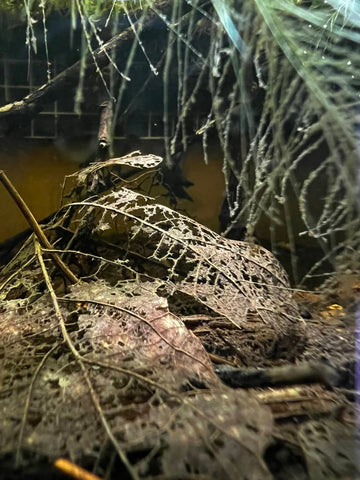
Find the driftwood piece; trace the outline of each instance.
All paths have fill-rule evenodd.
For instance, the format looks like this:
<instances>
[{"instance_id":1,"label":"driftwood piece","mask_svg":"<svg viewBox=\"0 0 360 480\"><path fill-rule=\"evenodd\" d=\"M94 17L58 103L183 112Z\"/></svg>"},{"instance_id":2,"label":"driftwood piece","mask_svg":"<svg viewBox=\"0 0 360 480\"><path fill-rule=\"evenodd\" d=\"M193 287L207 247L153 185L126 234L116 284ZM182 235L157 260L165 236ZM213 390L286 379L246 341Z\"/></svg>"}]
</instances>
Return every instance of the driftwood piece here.
<instances>
[{"instance_id":1,"label":"driftwood piece","mask_svg":"<svg viewBox=\"0 0 360 480\"><path fill-rule=\"evenodd\" d=\"M214 369L224 383L233 388L279 385L320 382L326 385L336 385L339 376L337 370L327 362L321 360L314 362L307 362L297 365L288 365L279 367L275 367L267 369L237 369L227 366L219 366Z\"/></svg>"}]
</instances>

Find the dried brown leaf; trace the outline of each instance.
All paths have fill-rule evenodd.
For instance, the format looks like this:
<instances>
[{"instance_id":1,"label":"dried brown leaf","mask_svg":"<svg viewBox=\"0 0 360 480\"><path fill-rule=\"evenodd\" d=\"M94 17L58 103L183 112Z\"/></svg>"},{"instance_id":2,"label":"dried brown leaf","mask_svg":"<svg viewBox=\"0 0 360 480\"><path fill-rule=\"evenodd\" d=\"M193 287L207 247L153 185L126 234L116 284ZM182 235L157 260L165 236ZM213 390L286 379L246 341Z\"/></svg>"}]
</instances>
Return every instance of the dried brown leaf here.
<instances>
[{"instance_id":1,"label":"dried brown leaf","mask_svg":"<svg viewBox=\"0 0 360 480\"><path fill-rule=\"evenodd\" d=\"M110 356L112 365L123 366L131 370L147 370L151 376L162 382L166 381L168 387L178 388L189 380L197 380L206 383L217 384L218 380L213 371L211 362L200 341L194 334L187 329L181 320L169 311L167 300L157 295L153 284L144 284L140 287L134 285L133 297L125 296L120 289L115 288L100 282L100 284L74 286L70 298L79 299L92 298L87 305L87 312L79 316L78 324L80 330L84 332L84 341L87 345L86 349L91 352L91 358L104 361Z\"/></svg>"}]
</instances>

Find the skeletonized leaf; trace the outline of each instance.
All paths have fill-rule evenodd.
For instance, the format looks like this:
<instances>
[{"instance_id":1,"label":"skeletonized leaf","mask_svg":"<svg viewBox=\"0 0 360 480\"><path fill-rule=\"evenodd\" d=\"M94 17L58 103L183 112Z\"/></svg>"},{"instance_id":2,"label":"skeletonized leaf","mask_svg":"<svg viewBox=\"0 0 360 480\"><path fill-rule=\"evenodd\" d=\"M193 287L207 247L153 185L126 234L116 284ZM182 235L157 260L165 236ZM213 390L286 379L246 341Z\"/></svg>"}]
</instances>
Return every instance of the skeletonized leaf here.
<instances>
[{"instance_id":1,"label":"skeletonized leaf","mask_svg":"<svg viewBox=\"0 0 360 480\"><path fill-rule=\"evenodd\" d=\"M96 162L81 170L65 177L64 192L66 192L65 197L72 197L75 192L75 198L84 198L90 194L98 194L112 187L114 183L121 182L121 167L128 167L136 169L152 169L158 167L162 161L161 157L152 154L142 155L139 151L135 151L122 157L112 158L102 162ZM75 183L75 188L70 189L67 184L69 180L72 187Z\"/></svg>"},{"instance_id":2,"label":"skeletonized leaf","mask_svg":"<svg viewBox=\"0 0 360 480\"><path fill-rule=\"evenodd\" d=\"M139 154L141 153L137 151L122 157L114 158L109 159L105 161L92 164L88 167L79 171L72 175L78 178L79 182L83 182L89 179L94 174L99 172L104 169L108 169L115 166L126 166L139 169L149 169L157 167L162 162L162 158L151 154L145 155Z\"/></svg>"},{"instance_id":3,"label":"skeletonized leaf","mask_svg":"<svg viewBox=\"0 0 360 480\"><path fill-rule=\"evenodd\" d=\"M150 198L122 188L103 197L96 202L82 202L77 205L95 208L98 212L98 222L115 214L113 220L117 227L123 222L122 230L126 238L127 255L135 259L140 258L163 266L165 271L165 284L169 295L177 291L190 295L197 301L224 316L239 328L247 322L249 316L276 338L278 336L294 335L297 331L301 337L304 328L296 305L293 300L286 274L280 264L270 252L257 245L225 239L188 218L166 207L152 203Z\"/></svg>"}]
</instances>

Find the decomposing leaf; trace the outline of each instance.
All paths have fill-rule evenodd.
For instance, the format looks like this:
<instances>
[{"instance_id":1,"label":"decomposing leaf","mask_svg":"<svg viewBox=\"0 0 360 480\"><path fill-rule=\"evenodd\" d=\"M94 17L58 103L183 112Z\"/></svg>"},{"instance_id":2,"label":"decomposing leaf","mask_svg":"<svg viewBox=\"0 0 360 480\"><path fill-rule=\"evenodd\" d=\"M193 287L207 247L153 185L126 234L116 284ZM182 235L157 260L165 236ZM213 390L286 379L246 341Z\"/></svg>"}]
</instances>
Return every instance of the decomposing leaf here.
<instances>
[{"instance_id":1,"label":"decomposing leaf","mask_svg":"<svg viewBox=\"0 0 360 480\"><path fill-rule=\"evenodd\" d=\"M152 154L142 155L138 150L122 157L109 159L101 162L96 162L83 169L78 171L73 174L66 176L63 189L63 196L70 197L75 193L75 198L83 198L90 193L98 194L109 188L115 183L121 183L120 167L127 167L144 170L151 169L158 167L162 163L162 158ZM69 181L73 188L68 193L66 188Z\"/></svg>"},{"instance_id":2,"label":"decomposing leaf","mask_svg":"<svg viewBox=\"0 0 360 480\"><path fill-rule=\"evenodd\" d=\"M100 172L102 170L106 169L110 169L115 166L126 166L138 169L147 169L156 168L162 162L162 158L151 154L143 155L138 151L135 151L125 156L117 158L112 158L102 162L97 162L84 169L69 176L70 177L75 176L80 184L85 182L96 173Z\"/></svg>"},{"instance_id":3,"label":"decomposing leaf","mask_svg":"<svg viewBox=\"0 0 360 480\"><path fill-rule=\"evenodd\" d=\"M193 304L217 315L217 323L232 324L234 335L250 325L261 347L257 352L258 358L280 349L280 355L300 348L296 341L305 334L285 273L274 257L264 249L256 245L224 239L194 221L127 188L117 187L109 193L67 205L57 216L53 232L59 255L63 244L67 261L88 264L88 281L55 290L49 273L52 266L36 243L35 256L30 244L5 270L9 280L2 283L4 334L1 338L1 379L4 386L0 392L1 430L0 451L16 452L18 463L25 462L23 452L30 448L54 460L61 456L74 459L79 466L84 455L97 465L109 462L109 455L116 453L132 478L146 478L154 467L164 476L194 474L218 478L271 478L262 456L271 439L272 413L247 392L231 391L215 375L209 356L199 338L191 332L169 306L175 295L183 295L183 310L189 307L186 299L192 299ZM109 228L117 234L117 245L104 243ZM86 183L96 183L97 169L87 171ZM23 298L15 298L14 285L27 288L22 293Z\"/></svg>"},{"instance_id":4,"label":"decomposing leaf","mask_svg":"<svg viewBox=\"0 0 360 480\"><path fill-rule=\"evenodd\" d=\"M86 201L73 204L81 208L87 208L97 212L97 225L108 223L110 214L114 226L125 235L126 259L142 259L141 268L146 268L150 275L155 272L153 264L164 266L163 277L168 296L177 291L183 292L202 304L225 317L240 329L249 320L260 329L266 330L266 343L272 336L274 345L279 337L294 336L302 337L304 330L304 326L293 298L286 275L280 264L270 252L257 245L225 239L188 218L162 205L154 204L150 198L123 188L97 199L96 202ZM286 351L286 342L283 342L283 350Z\"/></svg>"},{"instance_id":5,"label":"decomposing leaf","mask_svg":"<svg viewBox=\"0 0 360 480\"><path fill-rule=\"evenodd\" d=\"M87 308L87 312L79 316L78 321L79 330L83 332L83 341L86 345L86 349L91 353L91 358L106 361L110 355L111 365L124 366L124 361L128 370L147 370L149 376L166 381L167 386L178 388L189 380L196 379L204 383L217 384L218 380L213 371L211 362L201 343L197 337L185 327L182 321L169 311L166 298L159 297L155 292L155 284L145 283L140 286L134 285L133 297L125 296L119 288L111 287L101 282L99 284L74 286L70 298L90 298Z\"/></svg>"},{"instance_id":6,"label":"decomposing leaf","mask_svg":"<svg viewBox=\"0 0 360 480\"><path fill-rule=\"evenodd\" d=\"M330 478L352 478L356 477L356 462L355 460L357 448L356 443L354 446L355 433L354 428L350 426L346 426L341 422L331 419L322 422L315 420L304 423L301 427L298 434L301 446L304 452L310 480L324 480Z\"/></svg>"}]
</instances>

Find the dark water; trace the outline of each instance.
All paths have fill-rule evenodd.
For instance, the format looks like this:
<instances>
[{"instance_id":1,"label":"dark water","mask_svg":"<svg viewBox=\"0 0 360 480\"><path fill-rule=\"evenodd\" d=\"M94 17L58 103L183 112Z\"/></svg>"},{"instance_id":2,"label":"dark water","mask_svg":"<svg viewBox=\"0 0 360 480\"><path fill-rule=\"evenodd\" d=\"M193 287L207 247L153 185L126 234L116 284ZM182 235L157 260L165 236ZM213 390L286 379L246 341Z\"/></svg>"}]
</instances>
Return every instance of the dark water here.
<instances>
[{"instance_id":1,"label":"dark water","mask_svg":"<svg viewBox=\"0 0 360 480\"><path fill-rule=\"evenodd\" d=\"M78 170L80 166L96 149L96 138L77 137L71 141L59 138L54 142L29 140L19 148L10 147L0 153L0 169L4 170L19 192L33 213L36 219L40 221L56 211L60 205L64 177ZM186 193L190 198L177 198L176 209L216 232L220 233L219 215L225 198L225 185L223 171L223 154L218 140L208 142L208 164L205 164L202 144L198 142L190 145L187 152L182 155L180 162L183 177L192 184L186 189ZM315 242L305 236L297 236L296 245L297 260L295 266L289 243L289 235L284 214L277 215L279 221L274 227L265 212L257 225L255 232L256 239L267 248L274 251L294 282L305 275L314 263L322 257L323 253ZM28 224L3 186L0 186L0 243L12 237L28 228ZM119 141L115 146L115 157L127 152L138 150L145 154L164 155L163 141L139 140L133 139L133 143ZM300 216L297 197L289 197L288 209L295 234L305 229ZM173 207L165 187L158 186L150 191L144 192L156 198L158 202ZM273 233L276 237L276 243L272 242ZM330 266L324 263L325 270Z\"/></svg>"},{"instance_id":2,"label":"dark water","mask_svg":"<svg viewBox=\"0 0 360 480\"><path fill-rule=\"evenodd\" d=\"M37 145L31 142L19 149L0 153L0 169L4 170L34 214L39 221L57 210L60 205L63 177L77 171L89 150L89 141L80 140L65 147L57 142L53 145L49 142ZM215 231L219 231L219 215L224 196L224 181L222 171L222 157L221 150L218 144L214 143L209 150L207 166L204 162L202 146L198 144L192 145L182 160L184 177L193 184L186 191L193 200L179 199L177 207L182 211ZM26 229L28 225L6 190L2 187L0 191L0 242ZM136 150L140 146L143 153L156 153L163 148L161 143L146 145L144 141L142 145L134 144L130 150ZM163 188L150 193L156 195L162 203L169 203L165 196L167 191Z\"/></svg>"},{"instance_id":3,"label":"dark water","mask_svg":"<svg viewBox=\"0 0 360 480\"><path fill-rule=\"evenodd\" d=\"M77 163L66 158L59 149L51 145L30 146L11 152L0 152L0 169L4 170L6 174L13 183L38 220L43 219L58 208L61 196L61 186L65 175L72 173L78 168ZM1 184L0 193L0 241L13 236L29 226L5 188Z\"/></svg>"}]
</instances>

